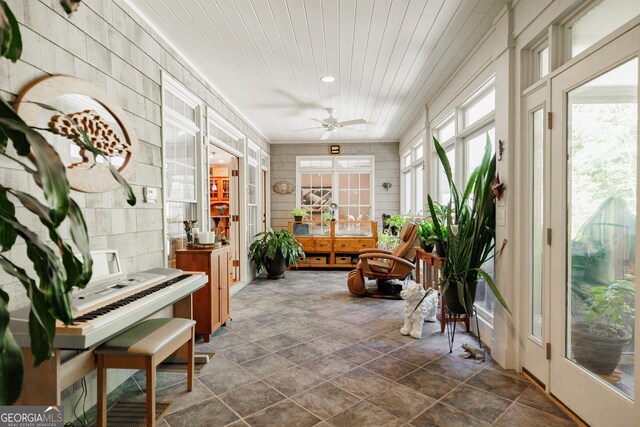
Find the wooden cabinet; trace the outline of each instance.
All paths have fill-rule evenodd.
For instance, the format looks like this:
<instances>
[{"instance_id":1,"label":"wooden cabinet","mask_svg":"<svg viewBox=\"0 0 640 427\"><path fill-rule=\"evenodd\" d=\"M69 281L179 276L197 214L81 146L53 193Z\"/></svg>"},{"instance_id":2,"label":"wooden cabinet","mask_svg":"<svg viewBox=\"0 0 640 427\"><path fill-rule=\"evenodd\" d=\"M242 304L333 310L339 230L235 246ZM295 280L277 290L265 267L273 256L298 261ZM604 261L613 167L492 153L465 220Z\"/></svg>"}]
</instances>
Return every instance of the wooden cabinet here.
<instances>
[{"instance_id":1,"label":"wooden cabinet","mask_svg":"<svg viewBox=\"0 0 640 427\"><path fill-rule=\"evenodd\" d=\"M203 335L205 342L209 342L211 334L221 326L225 326L230 316L229 291L229 273L231 253L230 248L227 246L219 249L195 249L177 250L176 255L176 267L185 271L192 271L205 272L209 279L207 285L193 294L193 317L196 322L195 333Z\"/></svg>"},{"instance_id":2,"label":"wooden cabinet","mask_svg":"<svg viewBox=\"0 0 640 427\"><path fill-rule=\"evenodd\" d=\"M225 201L229 201L230 193L230 182L228 177L210 177L210 198L211 202Z\"/></svg>"},{"instance_id":3,"label":"wooden cabinet","mask_svg":"<svg viewBox=\"0 0 640 427\"><path fill-rule=\"evenodd\" d=\"M376 221L338 221L334 222L318 221L311 221L303 223L289 223L289 231L293 234L297 241L301 243L307 259L298 261L298 267L321 268L353 268L358 259L359 251L366 248L375 248L377 244L378 231Z\"/></svg>"}]
</instances>

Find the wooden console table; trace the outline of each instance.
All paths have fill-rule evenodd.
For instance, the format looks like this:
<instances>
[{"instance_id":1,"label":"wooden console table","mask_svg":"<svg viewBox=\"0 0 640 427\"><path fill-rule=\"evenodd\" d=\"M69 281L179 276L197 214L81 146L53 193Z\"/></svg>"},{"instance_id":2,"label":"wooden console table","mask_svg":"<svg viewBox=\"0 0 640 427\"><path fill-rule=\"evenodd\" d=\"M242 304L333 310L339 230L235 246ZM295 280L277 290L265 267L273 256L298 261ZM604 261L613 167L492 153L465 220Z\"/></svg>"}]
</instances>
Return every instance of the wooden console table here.
<instances>
[{"instance_id":1,"label":"wooden console table","mask_svg":"<svg viewBox=\"0 0 640 427\"><path fill-rule=\"evenodd\" d=\"M377 247L378 236L377 221L311 221L302 223L289 222L288 228L292 235L302 244L307 259L298 261L298 267L311 268L354 268L357 263L360 249Z\"/></svg>"}]
</instances>

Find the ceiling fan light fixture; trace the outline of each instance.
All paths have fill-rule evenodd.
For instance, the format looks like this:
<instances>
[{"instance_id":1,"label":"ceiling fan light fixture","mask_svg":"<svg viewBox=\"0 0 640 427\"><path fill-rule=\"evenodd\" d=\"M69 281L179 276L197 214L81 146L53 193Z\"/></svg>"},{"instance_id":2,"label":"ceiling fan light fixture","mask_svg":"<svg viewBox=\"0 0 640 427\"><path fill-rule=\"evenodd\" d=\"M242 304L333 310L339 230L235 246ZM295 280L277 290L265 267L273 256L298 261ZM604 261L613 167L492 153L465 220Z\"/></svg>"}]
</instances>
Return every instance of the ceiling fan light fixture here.
<instances>
[{"instance_id":1,"label":"ceiling fan light fixture","mask_svg":"<svg viewBox=\"0 0 640 427\"><path fill-rule=\"evenodd\" d=\"M335 77L328 75L326 76L322 76L320 80L323 82L327 83L331 83L335 81Z\"/></svg>"}]
</instances>

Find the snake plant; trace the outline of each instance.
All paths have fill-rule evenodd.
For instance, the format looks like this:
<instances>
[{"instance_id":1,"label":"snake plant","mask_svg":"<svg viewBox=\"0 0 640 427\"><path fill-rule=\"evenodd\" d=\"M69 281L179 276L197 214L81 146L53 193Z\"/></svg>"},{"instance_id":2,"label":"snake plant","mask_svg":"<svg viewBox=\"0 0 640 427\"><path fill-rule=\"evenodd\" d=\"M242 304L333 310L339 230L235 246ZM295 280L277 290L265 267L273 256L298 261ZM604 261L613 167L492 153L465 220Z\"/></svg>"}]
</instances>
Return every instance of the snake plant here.
<instances>
[{"instance_id":1,"label":"snake plant","mask_svg":"<svg viewBox=\"0 0 640 427\"><path fill-rule=\"evenodd\" d=\"M495 242L495 205L492 187L496 170L496 159L492 153L491 142L487 136L485 151L480 165L471 173L463 193L459 192L453 180L450 164L446 153L436 138L433 139L436 152L445 172L451 195L451 199L446 211L445 224L441 224L442 213L437 208L430 195L428 197L428 204L434 227L434 234L444 247L445 259L441 265L443 278L442 284L445 295L449 287L454 286L457 291L458 301L467 313L473 313L473 297L470 285L480 276L484 279L500 304L511 314L509 307L490 276L482 268L483 264L493 258Z\"/></svg>"}]
</instances>

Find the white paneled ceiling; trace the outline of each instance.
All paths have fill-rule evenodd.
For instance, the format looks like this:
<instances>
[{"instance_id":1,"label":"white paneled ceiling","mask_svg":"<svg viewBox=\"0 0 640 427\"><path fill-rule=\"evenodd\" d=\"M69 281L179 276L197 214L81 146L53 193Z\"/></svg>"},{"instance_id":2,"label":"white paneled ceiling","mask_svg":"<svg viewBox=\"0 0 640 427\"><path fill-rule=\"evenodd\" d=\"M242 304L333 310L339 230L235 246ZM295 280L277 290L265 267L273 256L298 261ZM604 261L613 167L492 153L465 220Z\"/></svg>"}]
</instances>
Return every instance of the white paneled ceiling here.
<instances>
[{"instance_id":1,"label":"white paneled ceiling","mask_svg":"<svg viewBox=\"0 0 640 427\"><path fill-rule=\"evenodd\" d=\"M272 142L306 141L317 142L324 131L319 129L296 132L292 131L320 125L311 119L321 120L328 115L322 108L334 107L334 116L340 120L364 119L371 123L333 132L329 141L360 141L397 140L420 112L421 108L438 90L487 32L506 0L180 0L127 0L168 40L252 123ZM333 83L323 83L319 79L327 74L337 78Z\"/></svg>"}]
</instances>

